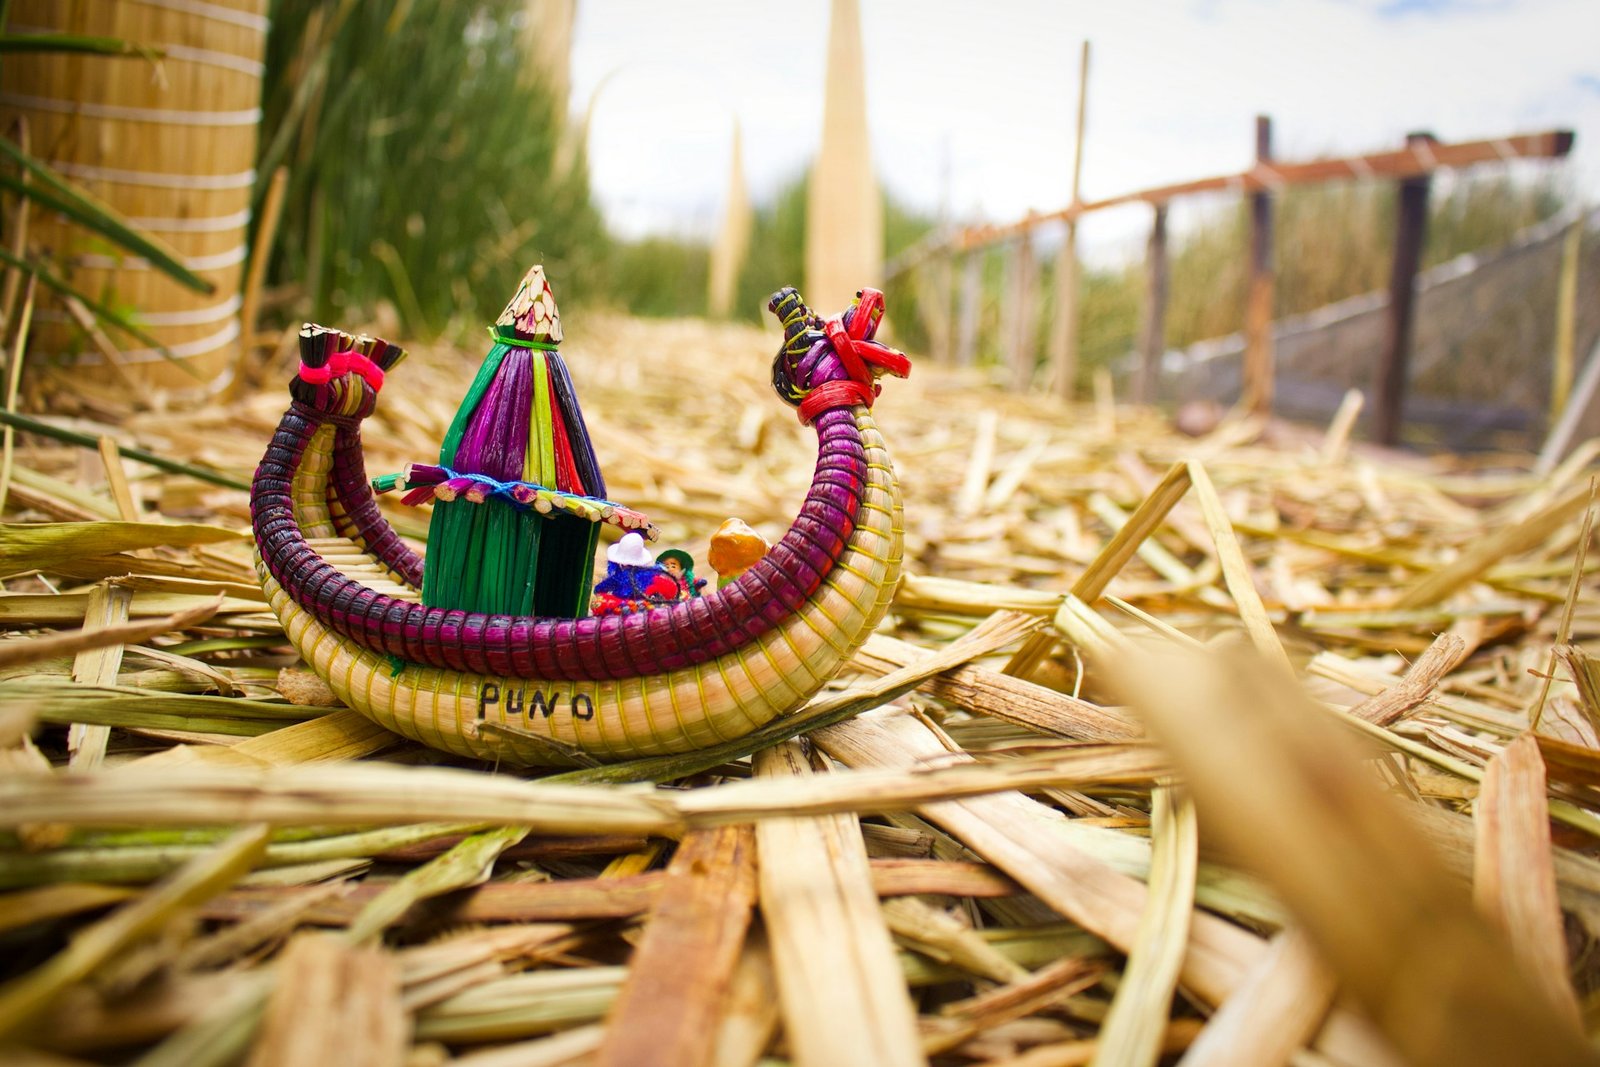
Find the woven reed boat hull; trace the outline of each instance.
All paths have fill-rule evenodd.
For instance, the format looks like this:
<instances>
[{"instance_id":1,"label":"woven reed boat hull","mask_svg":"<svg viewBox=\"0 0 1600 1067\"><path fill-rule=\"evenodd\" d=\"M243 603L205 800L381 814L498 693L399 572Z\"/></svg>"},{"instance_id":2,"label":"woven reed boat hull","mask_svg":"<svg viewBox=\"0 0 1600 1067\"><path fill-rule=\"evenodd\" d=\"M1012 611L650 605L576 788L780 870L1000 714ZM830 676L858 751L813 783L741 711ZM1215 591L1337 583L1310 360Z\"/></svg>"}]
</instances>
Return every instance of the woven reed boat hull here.
<instances>
[{"instance_id":1,"label":"woven reed boat hull","mask_svg":"<svg viewBox=\"0 0 1600 1067\"><path fill-rule=\"evenodd\" d=\"M522 765L570 765L574 750L599 762L691 751L741 736L802 705L848 662L885 613L900 575L903 547L901 505L892 463L868 408L857 405L847 415L866 460L852 530L825 575L799 608L731 651L679 669L620 677L530 677L460 670L401 661L339 632L306 601L291 595L258 553L257 570L270 605L303 658L345 704L398 734L459 755ZM335 486L330 475L359 463L359 435L323 425L294 462L291 497L294 526L341 575L359 576L393 603L415 599L415 578L373 552L374 542L398 541L367 500L350 501L351 481ZM348 522L349 509L365 513L360 524ZM827 466L824 446L818 471Z\"/></svg>"}]
</instances>

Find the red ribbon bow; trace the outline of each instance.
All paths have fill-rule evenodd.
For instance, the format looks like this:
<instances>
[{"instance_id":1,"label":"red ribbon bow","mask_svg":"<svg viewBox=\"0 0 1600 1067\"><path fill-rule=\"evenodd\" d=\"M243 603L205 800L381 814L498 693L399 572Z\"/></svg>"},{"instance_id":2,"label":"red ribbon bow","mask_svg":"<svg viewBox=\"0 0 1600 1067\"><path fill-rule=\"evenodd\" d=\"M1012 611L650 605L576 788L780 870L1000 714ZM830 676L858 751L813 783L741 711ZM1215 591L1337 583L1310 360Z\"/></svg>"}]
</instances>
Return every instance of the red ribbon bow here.
<instances>
[{"instance_id":1,"label":"red ribbon bow","mask_svg":"<svg viewBox=\"0 0 1600 1067\"><path fill-rule=\"evenodd\" d=\"M376 391L381 389L385 378L384 371L366 355L354 350L335 352L323 367L309 367L302 361L298 373L300 378L307 383L319 385L328 383L333 377L353 372L359 375Z\"/></svg>"}]
</instances>

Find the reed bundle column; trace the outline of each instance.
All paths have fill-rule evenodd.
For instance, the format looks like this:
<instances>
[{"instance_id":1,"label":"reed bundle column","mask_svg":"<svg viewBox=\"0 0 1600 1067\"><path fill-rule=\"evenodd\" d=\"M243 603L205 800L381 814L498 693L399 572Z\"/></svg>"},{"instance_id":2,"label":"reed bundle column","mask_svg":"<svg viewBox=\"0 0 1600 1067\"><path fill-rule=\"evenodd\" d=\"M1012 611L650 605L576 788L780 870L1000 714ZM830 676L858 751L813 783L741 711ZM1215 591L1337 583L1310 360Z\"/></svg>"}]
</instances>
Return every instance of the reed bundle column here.
<instances>
[{"instance_id":1,"label":"reed bundle column","mask_svg":"<svg viewBox=\"0 0 1600 1067\"><path fill-rule=\"evenodd\" d=\"M1070 207L1066 219L1066 234L1057 264L1057 298L1056 317L1052 325L1050 356L1052 387L1059 396L1069 400L1074 396L1078 357L1078 329L1079 265L1076 250L1077 222L1080 206L1080 188L1086 112L1086 93L1091 44L1086 39L1081 46L1079 88Z\"/></svg>"}]
</instances>

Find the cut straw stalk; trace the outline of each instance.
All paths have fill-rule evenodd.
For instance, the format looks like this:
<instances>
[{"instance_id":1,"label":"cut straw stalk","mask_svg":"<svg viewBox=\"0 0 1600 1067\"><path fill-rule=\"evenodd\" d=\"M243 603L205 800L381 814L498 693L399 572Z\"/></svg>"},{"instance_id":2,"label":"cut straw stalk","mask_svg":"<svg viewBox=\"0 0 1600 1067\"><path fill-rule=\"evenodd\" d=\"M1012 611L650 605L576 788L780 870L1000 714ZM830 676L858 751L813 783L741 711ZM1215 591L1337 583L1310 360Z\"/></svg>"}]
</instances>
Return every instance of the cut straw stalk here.
<instances>
[{"instance_id":1,"label":"cut straw stalk","mask_svg":"<svg viewBox=\"0 0 1600 1067\"><path fill-rule=\"evenodd\" d=\"M626 877L580 878L543 882L489 882L448 901L428 906L426 912L461 923L524 923L629 918L644 914L653 906L666 874L653 871ZM870 866L874 891L881 897L931 894L993 898L1016 895L1018 886L978 865L932 861L872 860ZM296 887L241 888L214 899L203 908L203 916L212 921L247 922L286 901L303 898L314 891ZM347 926L384 887L379 884L360 883L334 899L316 900L304 915L307 923L329 926ZM0 897L0 926L4 925L9 898ZM30 914L35 904L19 905L20 914Z\"/></svg>"},{"instance_id":2,"label":"cut straw stalk","mask_svg":"<svg viewBox=\"0 0 1600 1067\"><path fill-rule=\"evenodd\" d=\"M1501 749L1480 739L1448 727L1425 727L1427 736L1434 743L1463 754L1467 758L1459 758L1407 738L1336 709L1332 709L1336 720L1351 728L1355 732L1471 782L1482 782L1482 773L1472 760L1484 763ZM1600 815L1590 808L1563 798L1551 798L1548 803L1551 818L1596 837L1600 837ZM1540 738L1541 749L1545 741Z\"/></svg>"},{"instance_id":3,"label":"cut straw stalk","mask_svg":"<svg viewBox=\"0 0 1600 1067\"><path fill-rule=\"evenodd\" d=\"M225 748L215 746L179 745L140 758L132 763L141 766L172 766L192 764L276 766L358 759L400 744L401 738L352 710L342 708L324 715L249 738Z\"/></svg>"},{"instance_id":4,"label":"cut straw stalk","mask_svg":"<svg viewBox=\"0 0 1600 1067\"><path fill-rule=\"evenodd\" d=\"M1506 557L1527 552L1541 544L1586 507L1591 499L1591 488L1585 483L1570 488L1558 498L1522 520L1499 529L1478 540L1456 559L1422 578L1401 592L1392 605L1397 609L1414 609L1434 605L1477 579Z\"/></svg>"},{"instance_id":5,"label":"cut straw stalk","mask_svg":"<svg viewBox=\"0 0 1600 1067\"><path fill-rule=\"evenodd\" d=\"M131 592L124 587L101 581L91 590L80 635L119 628L127 624ZM72 676L74 682L90 685L112 685L116 683L122 660L123 644L113 640L99 642L92 647L80 649L75 655ZM68 731L69 767L76 771L92 770L103 762L109 738L109 727L74 723Z\"/></svg>"},{"instance_id":6,"label":"cut straw stalk","mask_svg":"<svg viewBox=\"0 0 1600 1067\"><path fill-rule=\"evenodd\" d=\"M1197 459L1188 462L1189 475L1203 516L1215 542L1225 581L1253 644L1263 656L1279 663L1286 673L1292 674L1292 666L1257 590L1252 574L1222 501L1208 474Z\"/></svg>"},{"instance_id":7,"label":"cut straw stalk","mask_svg":"<svg viewBox=\"0 0 1600 1067\"><path fill-rule=\"evenodd\" d=\"M232 489L248 491L249 485L243 481L213 470L172 460L139 448L118 445L122 456L170 473L186 475L202 481ZM0 423L9 428L38 434L81 447L98 451L99 439L94 436L77 432L10 411L0 412Z\"/></svg>"},{"instance_id":8,"label":"cut straw stalk","mask_svg":"<svg viewBox=\"0 0 1600 1067\"><path fill-rule=\"evenodd\" d=\"M253 970L239 968L227 973L187 974L190 948L204 948L211 939L203 937L180 950L163 981L133 996L104 1004L99 997L59 1001L45 1022L50 1047L70 1052L113 1051L163 1038L169 1039L142 1060L180 1067L241 1062L258 1028L272 987L285 977L275 961ZM573 947L569 925L510 926L461 934L394 952L402 988L399 1003L385 1013L389 1020L409 1029L406 1017L504 975L501 961L534 962ZM322 1063L326 1058L314 1054L301 1062Z\"/></svg>"},{"instance_id":9,"label":"cut straw stalk","mask_svg":"<svg viewBox=\"0 0 1600 1067\"><path fill-rule=\"evenodd\" d=\"M330 882L309 887L295 896L287 897L248 919L195 939L178 950L172 962L178 972L219 969L237 960L246 954L286 936L301 925L306 915L319 904L347 892L351 886L344 882Z\"/></svg>"},{"instance_id":10,"label":"cut straw stalk","mask_svg":"<svg viewBox=\"0 0 1600 1067\"><path fill-rule=\"evenodd\" d=\"M1153 846L1149 891L1126 969L1101 1030L1095 1063L1109 1067L1153 1067L1160 1054L1160 1035L1169 1018L1194 906L1198 845L1198 834L1193 802L1167 785L1153 792L1152 830Z\"/></svg>"},{"instance_id":11,"label":"cut straw stalk","mask_svg":"<svg viewBox=\"0 0 1600 1067\"><path fill-rule=\"evenodd\" d=\"M855 820L844 816L770 819L758 825L761 907L771 941L788 1039L799 1067L832 1067L924 1064L913 1011L871 884L865 850ZM800 743L788 742L756 756L756 773L762 777L807 778L815 773Z\"/></svg>"},{"instance_id":12,"label":"cut straw stalk","mask_svg":"<svg viewBox=\"0 0 1600 1067\"><path fill-rule=\"evenodd\" d=\"M84 848L61 848L35 853L0 852L0 887L10 888L62 880L119 883L151 882L203 854L209 846L183 843L118 845L97 843ZM265 869L296 866L345 859L387 856L399 850L464 830L475 830L479 827L428 823L301 840L282 840L269 843L258 865Z\"/></svg>"},{"instance_id":13,"label":"cut straw stalk","mask_svg":"<svg viewBox=\"0 0 1600 1067\"><path fill-rule=\"evenodd\" d=\"M1375 698L1350 708L1350 714L1368 721L1377 721L1398 708L1400 719L1406 715L1410 697L1422 689L1421 685L1412 686L1408 680L1415 676L1419 682L1428 676L1415 674L1425 662L1432 671L1441 661L1424 652L1404 677L1373 668L1370 664L1352 661L1336 653L1324 651L1314 656L1307 668L1308 674L1327 679ZM1514 735L1526 726L1526 717L1451 693L1435 692L1423 698L1430 711L1474 730L1483 730L1504 736Z\"/></svg>"},{"instance_id":14,"label":"cut straw stalk","mask_svg":"<svg viewBox=\"0 0 1600 1067\"><path fill-rule=\"evenodd\" d=\"M1534 734L1524 734L1490 760L1474 810L1478 834L1474 879L1474 897L1477 908L1507 935L1515 957L1555 1008L1577 1024L1580 1010L1568 974L1565 938L1552 857L1544 766Z\"/></svg>"},{"instance_id":15,"label":"cut straw stalk","mask_svg":"<svg viewBox=\"0 0 1600 1067\"><path fill-rule=\"evenodd\" d=\"M49 626L69 625L81 622L88 610L88 594L0 594L0 627ZM181 613L212 603L216 598L214 589L208 589L203 593L134 592L129 607L129 616L136 618L146 618ZM260 600L227 597L213 607L214 614L222 615L256 615L264 610Z\"/></svg>"},{"instance_id":16,"label":"cut straw stalk","mask_svg":"<svg viewBox=\"0 0 1600 1067\"><path fill-rule=\"evenodd\" d=\"M1412 664L1400 682L1349 709L1348 714L1382 727L1388 727L1425 703L1432 697L1443 677L1456 667L1467 654L1466 644L1457 634L1445 633L1438 636L1428 650Z\"/></svg>"},{"instance_id":17,"label":"cut straw stalk","mask_svg":"<svg viewBox=\"0 0 1600 1067\"><path fill-rule=\"evenodd\" d=\"M1508 948L1474 913L1460 885L1450 878L1424 841L1369 784L1349 743L1277 669L1245 655L1146 653L1123 666L1123 685L1178 758L1209 826L1224 845L1253 861L1278 886L1348 990L1403 1056L1418 1064L1588 1063L1594 1060L1581 1034L1521 980Z\"/></svg>"},{"instance_id":18,"label":"cut straw stalk","mask_svg":"<svg viewBox=\"0 0 1600 1067\"><path fill-rule=\"evenodd\" d=\"M203 825L242 820L265 820L278 825L395 824L439 820L530 826L548 834L628 833L679 836L688 829L779 816L906 810L931 801L1015 789L1107 783L1146 783L1166 770L1166 760L1147 745L1086 746L997 764L974 764L775 781L734 782L720 788L670 792L631 787L601 787L519 782L451 769L349 763L268 768L122 767L83 780L0 781L0 825L47 821L96 826Z\"/></svg>"},{"instance_id":19,"label":"cut straw stalk","mask_svg":"<svg viewBox=\"0 0 1600 1067\"><path fill-rule=\"evenodd\" d=\"M38 272L30 272L21 313L12 349L6 362L8 371L4 399L4 414L9 417L15 415L19 387L37 290ZM14 459L15 436L13 427L7 423L0 446L0 512L4 511L9 495ZM24 265L20 258L7 256L6 261L12 269L21 269Z\"/></svg>"},{"instance_id":20,"label":"cut straw stalk","mask_svg":"<svg viewBox=\"0 0 1600 1067\"><path fill-rule=\"evenodd\" d=\"M1085 1067L1096 1061L1100 1046L1099 1040L1090 1039L1039 1045L1012 1058L989 1061L989 1067ZM1200 1031L1200 1023L1193 1019L1180 1019L1170 1023L1157 1035L1160 1053L1168 1057L1186 1050Z\"/></svg>"},{"instance_id":21,"label":"cut straw stalk","mask_svg":"<svg viewBox=\"0 0 1600 1067\"><path fill-rule=\"evenodd\" d=\"M246 1067L294 1067L318 1061L358 1067L387 1067L402 1062L406 1046L407 1020L400 1008L400 967L393 955L382 949L353 946L341 937L319 933L305 933L293 938L275 969L276 981Z\"/></svg>"},{"instance_id":22,"label":"cut straw stalk","mask_svg":"<svg viewBox=\"0 0 1600 1067\"><path fill-rule=\"evenodd\" d=\"M732 978L709 1064L713 1067L750 1067L758 1061L777 1030L781 1014L776 977L771 951L759 920L752 925Z\"/></svg>"},{"instance_id":23,"label":"cut straw stalk","mask_svg":"<svg viewBox=\"0 0 1600 1067\"><path fill-rule=\"evenodd\" d=\"M608 966L532 971L483 982L419 1013L414 1036L420 1040L467 1044L518 1040L597 1021L610 1009L625 976L626 968Z\"/></svg>"},{"instance_id":24,"label":"cut straw stalk","mask_svg":"<svg viewBox=\"0 0 1600 1067\"><path fill-rule=\"evenodd\" d=\"M1568 644L1558 644L1555 650L1557 658L1567 669L1577 689L1581 709L1591 728L1600 731L1600 664L1581 647Z\"/></svg>"},{"instance_id":25,"label":"cut straw stalk","mask_svg":"<svg viewBox=\"0 0 1600 1067\"><path fill-rule=\"evenodd\" d=\"M1072 596L1091 604L1102 596L1112 580L1132 558L1141 546L1163 523L1168 515L1188 491L1191 483L1191 472L1184 463L1174 465L1102 548L1091 563L1069 589ZM1005 673L1027 679L1057 644L1058 635L1042 632L1033 636L1015 653L1005 669ZM1050 605L1046 613L1057 613L1058 601Z\"/></svg>"},{"instance_id":26,"label":"cut straw stalk","mask_svg":"<svg viewBox=\"0 0 1600 1067\"><path fill-rule=\"evenodd\" d=\"M84 723L132 729L160 729L250 737L269 732L287 724L307 720L331 710L261 700L151 691L134 687L96 687L74 684L65 679L42 676L30 680L14 679L0 683L0 701L30 702L40 721L59 724Z\"/></svg>"},{"instance_id":27,"label":"cut straw stalk","mask_svg":"<svg viewBox=\"0 0 1600 1067\"><path fill-rule=\"evenodd\" d=\"M142 521L141 509L133 494L117 443L111 437L102 435L98 441L98 449L106 475L107 485L121 520L132 522Z\"/></svg>"},{"instance_id":28,"label":"cut straw stalk","mask_svg":"<svg viewBox=\"0 0 1600 1067\"><path fill-rule=\"evenodd\" d=\"M1251 971L1240 988L1221 1005L1180 1062L1180 1067L1279 1067L1312 1038L1327 1013L1336 989L1332 975L1300 928L1291 926L1275 936L1269 952Z\"/></svg>"},{"instance_id":29,"label":"cut straw stalk","mask_svg":"<svg viewBox=\"0 0 1600 1067\"><path fill-rule=\"evenodd\" d=\"M58 999L33 1031L33 1041L53 1051L84 1056L90 1062L105 1062L120 1055L129 1049L163 1041L226 1008L242 995L248 995L256 1003L252 1026L259 1022L260 1010L264 1003L263 972L238 971L231 973L213 973L202 976L170 974L131 996L111 999L87 986L79 986L72 994ZM165 1061L168 1067L202 1067L204 1057L190 1057ZM246 1048L241 1042L231 1063L241 1063ZM136 1063L163 1062L153 1051Z\"/></svg>"},{"instance_id":30,"label":"cut straw stalk","mask_svg":"<svg viewBox=\"0 0 1600 1067\"><path fill-rule=\"evenodd\" d=\"M622 878L568 879L546 882L493 882L473 888L456 899L428 904L418 915L425 913L464 923L487 922L559 922L604 919L629 919L646 913L654 902L664 876L660 871ZM245 921L284 899L308 892L300 888L240 889L215 899L202 912L206 918L219 921ZM313 925L348 926L385 887L380 884L363 882L338 899L320 902L306 914L305 921Z\"/></svg>"},{"instance_id":31,"label":"cut straw stalk","mask_svg":"<svg viewBox=\"0 0 1600 1067\"><path fill-rule=\"evenodd\" d=\"M1573 564L1553 646L1550 651L1538 694L1529 711L1529 718L1533 730L1537 732L1556 673L1555 669L1560 647L1569 644L1573 621L1585 574L1585 565L1595 515L1594 508L1596 493L1600 491L1600 482L1591 478L1589 497L1578 539L1575 560Z\"/></svg>"},{"instance_id":32,"label":"cut straw stalk","mask_svg":"<svg viewBox=\"0 0 1600 1067\"><path fill-rule=\"evenodd\" d=\"M970 616L985 616L995 611L1006 610L1038 616L1048 616L1059 602L1059 595L1045 591L926 575L904 574L896 591L894 605L895 611L911 614Z\"/></svg>"},{"instance_id":33,"label":"cut straw stalk","mask_svg":"<svg viewBox=\"0 0 1600 1067\"><path fill-rule=\"evenodd\" d=\"M1097 984L1105 977L1108 967L1106 961L1068 956L1051 961L1033 972L1022 969L1015 980L964 1000L950 1003L941 1008L940 1015L960 1024L931 1042L935 1047L929 1051L943 1051L957 1046L983 1032L1057 1003ZM1009 957L997 947L993 951L1009 961Z\"/></svg>"},{"instance_id":34,"label":"cut straw stalk","mask_svg":"<svg viewBox=\"0 0 1600 1067\"><path fill-rule=\"evenodd\" d=\"M1140 727L1121 709L1103 707L985 667L969 664L932 676L918 687L923 693L967 711L1019 725L1049 735L1069 739L1118 741L1139 737ZM852 662L852 666L880 675L914 665L926 652L912 644L882 635L873 635Z\"/></svg>"},{"instance_id":35,"label":"cut straw stalk","mask_svg":"<svg viewBox=\"0 0 1600 1067\"><path fill-rule=\"evenodd\" d=\"M883 902L884 919L899 943L909 946L932 959L951 965L972 975L1003 983L1014 982L1027 977L1028 972L992 947L966 922L917 899L903 898Z\"/></svg>"},{"instance_id":36,"label":"cut straw stalk","mask_svg":"<svg viewBox=\"0 0 1600 1067\"><path fill-rule=\"evenodd\" d=\"M605 1032L600 1024L574 1027L548 1036L467 1053L450 1059L451 1067L582 1067L599 1047Z\"/></svg>"},{"instance_id":37,"label":"cut straw stalk","mask_svg":"<svg viewBox=\"0 0 1600 1067\"><path fill-rule=\"evenodd\" d=\"M647 758L551 776L549 782L607 782L666 781L698 773L744 757L760 749L885 704L917 688L925 680L994 651L1020 638L1033 623L1015 612L996 608L985 620L961 638L879 678L875 682L816 697L798 711L778 719L738 739L686 754Z\"/></svg>"},{"instance_id":38,"label":"cut straw stalk","mask_svg":"<svg viewBox=\"0 0 1600 1067\"><path fill-rule=\"evenodd\" d=\"M377 935L397 921L414 905L420 901L486 882L492 874L494 862L504 850L520 842L529 832L528 827L508 826L473 834L440 856L410 871L397 881L387 886L361 910L347 932L351 941L359 943Z\"/></svg>"},{"instance_id":39,"label":"cut straw stalk","mask_svg":"<svg viewBox=\"0 0 1600 1067\"><path fill-rule=\"evenodd\" d=\"M85 558L158 547L186 547L242 541L246 535L238 531L210 525L107 522L44 523L0 523L0 578L35 570L52 571L54 567Z\"/></svg>"},{"instance_id":40,"label":"cut straw stalk","mask_svg":"<svg viewBox=\"0 0 1600 1067\"><path fill-rule=\"evenodd\" d=\"M413 1012L440 1002L489 978L495 978L504 973L500 965L512 961L527 964L572 951L576 926L564 923L538 923L473 929L447 936L442 939L403 949L398 952L405 989L404 1008Z\"/></svg>"},{"instance_id":41,"label":"cut straw stalk","mask_svg":"<svg viewBox=\"0 0 1600 1067\"><path fill-rule=\"evenodd\" d=\"M1209 584L1215 577L1201 578L1157 540L1150 536L1138 546L1137 553L1152 570L1171 583L1173 595L1191 594L1210 606L1225 608L1231 606L1226 596ZM1104 494L1092 494L1088 503L1090 510L1115 533L1128 522L1128 515Z\"/></svg>"},{"instance_id":42,"label":"cut straw stalk","mask_svg":"<svg viewBox=\"0 0 1600 1067\"><path fill-rule=\"evenodd\" d=\"M1148 894L1145 886L1082 850L1059 829L1066 821L1058 812L1015 792L995 796L928 804L919 809L923 815L1001 869L1056 911L1125 952L1133 946ZM820 731L813 739L831 756L851 767L906 767L931 759L948 759L949 748L925 724L905 718L875 715ZM1257 937L1209 914L1194 915L1180 978L1186 988L1208 1003L1218 1004L1243 982L1248 972L1264 955L1267 947ZM1358 1021L1337 1012L1322 1034L1322 1050L1350 1064L1370 1062L1370 1043Z\"/></svg>"},{"instance_id":43,"label":"cut straw stalk","mask_svg":"<svg viewBox=\"0 0 1600 1067\"><path fill-rule=\"evenodd\" d=\"M979 413L976 430L961 487L957 495L954 512L957 518L970 518L978 512L983 502L993 466L996 448L996 439L999 415L991 409Z\"/></svg>"},{"instance_id":44,"label":"cut straw stalk","mask_svg":"<svg viewBox=\"0 0 1600 1067\"><path fill-rule=\"evenodd\" d=\"M0 642L0 669L10 669L61 657L110 647L141 643L164 633L186 629L204 622L214 615L223 598L218 597L210 603L203 603L165 617L136 623L111 623L90 625L86 615L86 625L82 629L18 641ZM81 679L89 684L114 686L116 679L114 670L108 679L100 677Z\"/></svg>"},{"instance_id":45,"label":"cut straw stalk","mask_svg":"<svg viewBox=\"0 0 1600 1067\"><path fill-rule=\"evenodd\" d=\"M750 920L756 893L755 839L750 827L730 826L688 834L678 847L630 965L629 974L607 1020L606 1037L594 1059L597 1066L622 1067L645 1063L668 1067L702 1064L710 1058Z\"/></svg>"},{"instance_id":46,"label":"cut straw stalk","mask_svg":"<svg viewBox=\"0 0 1600 1067\"><path fill-rule=\"evenodd\" d=\"M240 831L213 850L191 862L164 883L81 932L68 947L39 968L0 987L0 1040L14 1033L38 1018L40 1011L66 987L87 977L101 964L137 940L150 935L182 909L188 908L228 887L257 861L265 847L269 830L262 825Z\"/></svg>"},{"instance_id":47,"label":"cut straw stalk","mask_svg":"<svg viewBox=\"0 0 1600 1067\"><path fill-rule=\"evenodd\" d=\"M0 896L0 934L39 922L45 922L102 909L124 901L137 893L135 889L88 883L57 882L50 885Z\"/></svg>"}]
</instances>

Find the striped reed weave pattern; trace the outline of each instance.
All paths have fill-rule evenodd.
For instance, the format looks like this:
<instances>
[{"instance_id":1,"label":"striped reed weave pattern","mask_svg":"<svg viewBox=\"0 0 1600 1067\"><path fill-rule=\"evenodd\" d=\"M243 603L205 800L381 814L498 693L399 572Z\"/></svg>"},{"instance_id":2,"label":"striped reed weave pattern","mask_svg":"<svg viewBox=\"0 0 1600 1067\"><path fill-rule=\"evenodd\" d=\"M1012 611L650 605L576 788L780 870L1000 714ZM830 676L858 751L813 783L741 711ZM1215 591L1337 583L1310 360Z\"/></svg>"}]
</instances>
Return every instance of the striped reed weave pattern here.
<instances>
[{"instance_id":1,"label":"striped reed weave pattern","mask_svg":"<svg viewBox=\"0 0 1600 1067\"><path fill-rule=\"evenodd\" d=\"M818 464L806 500L790 529L759 564L714 594L627 616L554 619L429 608L417 602L423 563L383 520L367 487L358 424L372 412L378 395L374 384L403 354L380 342L308 326L302 333L302 361L313 380L337 352L362 354L380 373L350 369L317 382L299 375L291 385L292 401L257 471L251 505L260 560L257 566L268 600L311 669L324 677L342 701L395 732L457 754L531 765L571 763L571 749L605 761L696 749L743 735L803 703L847 662L887 611L903 558L900 501L893 468L867 403L878 373L904 373L903 358L870 340L881 314L881 295L865 289L862 301L833 323L825 324L786 289L773 297L772 308L785 321L785 344L773 372L785 378L779 394L798 407L808 396L840 396L841 403L806 412L818 433Z\"/></svg>"}]
</instances>

